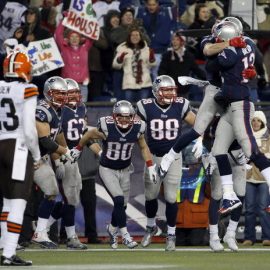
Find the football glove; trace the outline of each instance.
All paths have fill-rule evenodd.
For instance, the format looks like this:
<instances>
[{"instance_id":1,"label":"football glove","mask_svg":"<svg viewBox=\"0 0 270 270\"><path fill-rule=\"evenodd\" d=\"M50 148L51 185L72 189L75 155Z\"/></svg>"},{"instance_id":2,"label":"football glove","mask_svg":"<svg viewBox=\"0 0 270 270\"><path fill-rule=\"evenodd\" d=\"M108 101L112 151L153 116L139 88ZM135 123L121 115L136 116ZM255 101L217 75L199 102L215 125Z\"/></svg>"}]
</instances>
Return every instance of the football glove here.
<instances>
[{"instance_id":1,"label":"football glove","mask_svg":"<svg viewBox=\"0 0 270 270\"><path fill-rule=\"evenodd\" d=\"M202 156L203 150L202 137L199 137L196 141L192 149L192 152L195 158L198 159Z\"/></svg>"},{"instance_id":2,"label":"football glove","mask_svg":"<svg viewBox=\"0 0 270 270\"><path fill-rule=\"evenodd\" d=\"M155 185L157 182L157 175L156 168L156 164L154 164L148 167L149 176L152 183L153 182Z\"/></svg>"}]
</instances>

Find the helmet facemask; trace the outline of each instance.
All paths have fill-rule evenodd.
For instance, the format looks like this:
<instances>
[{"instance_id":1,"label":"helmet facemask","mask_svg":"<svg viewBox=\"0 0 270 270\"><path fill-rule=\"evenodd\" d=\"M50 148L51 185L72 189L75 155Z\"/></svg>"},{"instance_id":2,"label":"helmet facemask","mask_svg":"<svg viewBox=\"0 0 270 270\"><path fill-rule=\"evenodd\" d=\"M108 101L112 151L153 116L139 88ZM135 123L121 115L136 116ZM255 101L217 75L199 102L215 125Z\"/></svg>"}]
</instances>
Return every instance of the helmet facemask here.
<instances>
[{"instance_id":1,"label":"helmet facemask","mask_svg":"<svg viewBox=\"0 0 270 270\"><path fill-rule=\"evenodd\" d=\"M80 92L80 90L76 89L71 89L73 90L68 90L67 95L67 105L71 107L75 107L81 104L82 102L82 96Z\"/></svg>"}]
</instances>

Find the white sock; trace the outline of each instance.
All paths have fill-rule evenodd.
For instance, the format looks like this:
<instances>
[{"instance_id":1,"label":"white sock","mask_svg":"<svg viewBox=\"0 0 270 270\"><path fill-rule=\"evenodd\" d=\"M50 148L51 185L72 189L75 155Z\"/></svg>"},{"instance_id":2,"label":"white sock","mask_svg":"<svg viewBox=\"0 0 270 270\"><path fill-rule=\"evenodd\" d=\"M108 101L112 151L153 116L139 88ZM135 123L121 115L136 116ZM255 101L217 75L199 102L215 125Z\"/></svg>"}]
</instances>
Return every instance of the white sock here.
<instances>
[{"instance_id":1,"label":"white sock","mask_svg":"<svg viewBox=\"0 0 270 270\"><path fill-rule=\"evenodd\" d=\"M1 216L1 232L0 247L3 248L5 241L4 242L4 237L7 233L7 221L8 215L10 211L10 200L3 198L3 206Z\"/></svg>"},{"instance_id":2,"label":"white sock","mask_svg":"<svg viewBox=\"0 0 270 270\"><path fill-rule=\"evenodd\" d=\"M45 230L47 229L48 219L40 218L39 216L37 223L36 232L40 232Z\"/></svg>"},{"instance_id":3,"label":"white sock","mask_svg":"<svg viewBox=\"0 0 270 270\"><path fill-rule=\"evenodd\" d=\"M266 181L270 189L270 167L267 168L261 171L261 173Z\"/></svg>"},{"instance_id":4,"label":"white sock","mask_svg":"<svg viewBox=\"0 0 270 270\"><path fill-rule=\"evenodd\" d=\"M220 176L221 182L223 193L224 196L226 194L230 194L234 193L233 187L232 174L228 175Z\"/></svg>"},{"instance_id":5,"label":"white sock","mask_svg":"<svg viewBox=\"0 0 270 270\"><path fill-rule=\"evenodd\" d=\"M66 227L65 226L66 235L67 233L67 238L71 238L72 237L75 235L76 235L75 229L75 225L72 226Z\"/></svg>"},{"instance_id":6,"label":"white sock","mask_svg":"<svg viewBox=\"0 0 270 270\"><path fill-rule=\"evenodd\" d=\"M109 224L109 231L113 232L113 233L117 231L118 229L118 227L115 227L111 224Z\"/></svg>"},{"instance_id":7,"label":"white sock","mask_svg":"<svg viewBox=\"0 0 270 270\"><path fill-rule=\"evenodd\" d=\"M54 219L50 214L50 216L47 222L47 230L49 230L51 226L56 220L57 219Z\"/></svg>"},{"instance_id":8,"label":"white sock","mask_svg":"<svg viewBox=\"0 0 270 270\"><path fill-rule=\"evenodd\" d=\"M4 239L5 243L4 242L3 256L9 258L16 254L16 249L18 242L20 234L23 221L23 218L26 205L26 201L22 199L11 199L9 200L10 204L10 212L8 216L7 222L7 226L8 230L6 235Z\"/></svg>"},{"instance_id":9,"label":"white sock","mask_svg":"<svg viewBox=\"0 0 270 270\"><path fill-rule=\"evenodd\" d=\"M176 226L175 228L175 226L173 227L167 226L167 235L175 235Z\"/></svg>"},{"instance_id":10,"label":"white sock","mask_svg":"<svg viewBox=\"0 0 270 270\"><path fill-rule=\"evenodd\" d=\"M235 233L238 225L238 222L234 221L230 219L229 224L227 228L227 232L230 233L228 232Z\"/></svg>"},{"instance_id":11,"label":"white sock","mask_svg":"<svg viewBox=\"0 0 270 270\"><path fill-rule=\"evenodd\" d=\"M120 232L123 238L126 238L127 236L131 237L130 236L127 230L127 227L122 227L124 228L120 228Z\"/></svg>"},{"instance_id":12,"label":"white sock","mask_svg":"<svg viewBox=\"0 0 270 270\"><path fill-rule=\"evenodd\" d=\"M156 226L156 223L155 218L147 218L147 225L148 227L152 227Z\"/></svg>"},{"instance_id":13,"label":"white sock","mask_svg":"<svg viewBox=\"0 0 270 270\"><path fill-rule=\"evenodd\" d=\"M209 224L209 230L210 238L213 239L219 238L218 233L218 224L214 224L214 225Z\"/></svg>"}]
</instances>

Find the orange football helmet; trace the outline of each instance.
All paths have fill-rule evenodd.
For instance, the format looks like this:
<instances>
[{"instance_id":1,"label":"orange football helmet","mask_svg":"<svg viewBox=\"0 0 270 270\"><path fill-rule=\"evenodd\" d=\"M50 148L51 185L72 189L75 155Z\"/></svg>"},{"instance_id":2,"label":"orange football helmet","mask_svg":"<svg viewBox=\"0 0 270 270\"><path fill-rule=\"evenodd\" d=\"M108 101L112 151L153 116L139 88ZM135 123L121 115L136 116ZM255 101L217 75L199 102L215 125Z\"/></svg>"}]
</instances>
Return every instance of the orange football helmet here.
<instances>
[{"instance_id":1,"label":"orange football helmet","mask_svg":"<svg viewBox=\"0 0 270 270\"><path fill-rule=\"evenodd\" d=\"M31 75L32 65L30 60L27 54L17 51L19 52L13 52L6 56L3 63L4 76L6 77L13 78L20 78L28 82L31 80Z\"/></svg>"}]
</instances>

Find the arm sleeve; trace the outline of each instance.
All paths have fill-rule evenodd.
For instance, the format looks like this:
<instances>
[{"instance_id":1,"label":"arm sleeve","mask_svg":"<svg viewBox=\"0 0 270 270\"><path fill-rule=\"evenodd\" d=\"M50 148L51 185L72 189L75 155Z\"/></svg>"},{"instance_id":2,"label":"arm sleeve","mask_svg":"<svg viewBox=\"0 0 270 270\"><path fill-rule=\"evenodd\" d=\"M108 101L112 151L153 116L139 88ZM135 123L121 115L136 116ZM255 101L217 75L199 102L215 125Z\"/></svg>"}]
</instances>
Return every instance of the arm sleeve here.
<instances>
[{"instance_id":1,"label":"arm sleeve","mask_svg":"<svg viewBox=\"0 0 270 270\"><path fill-rule=\"evenodd\" d=\"M23 129L27 146L32 155L34 160L36 161L40 159L40 152L38 142L38 136L36 127L35 116L35 111L37 103L37 98L36 96L32 96L32 97L25 99L24 103L22 120L23 118Z\"/></svg>"}]
</instances>

